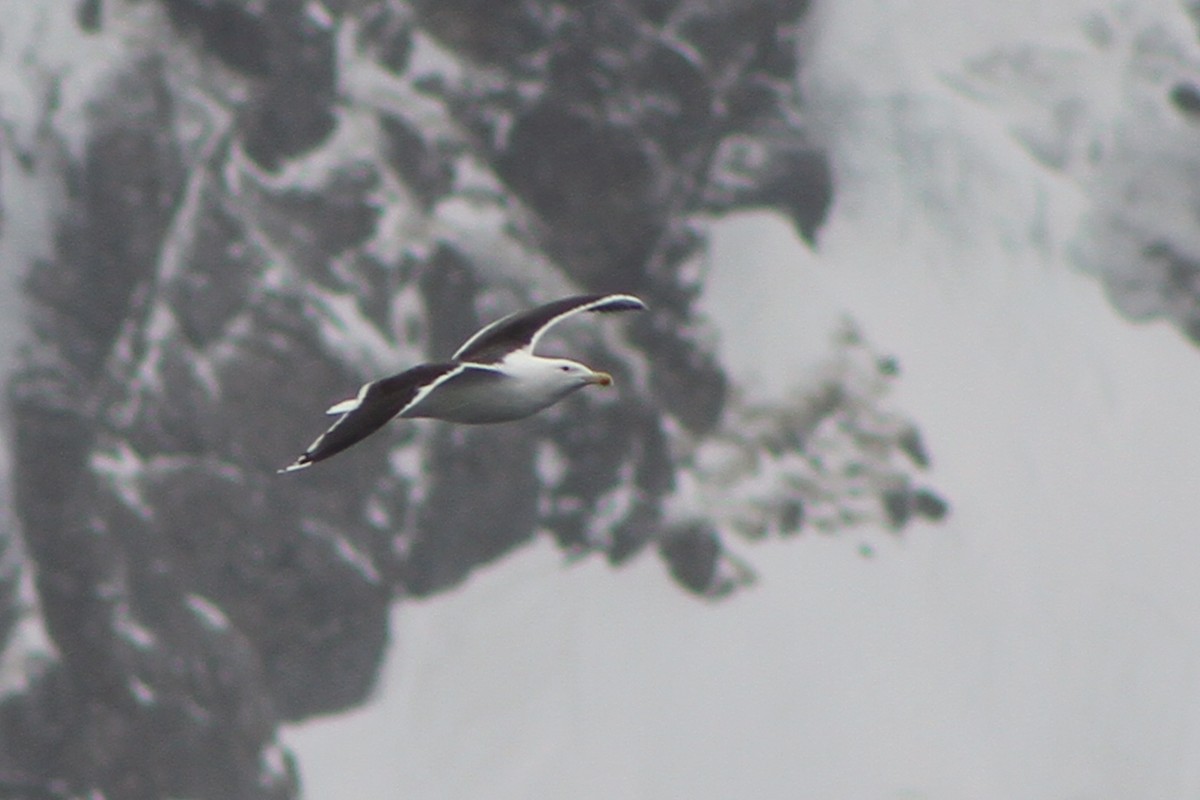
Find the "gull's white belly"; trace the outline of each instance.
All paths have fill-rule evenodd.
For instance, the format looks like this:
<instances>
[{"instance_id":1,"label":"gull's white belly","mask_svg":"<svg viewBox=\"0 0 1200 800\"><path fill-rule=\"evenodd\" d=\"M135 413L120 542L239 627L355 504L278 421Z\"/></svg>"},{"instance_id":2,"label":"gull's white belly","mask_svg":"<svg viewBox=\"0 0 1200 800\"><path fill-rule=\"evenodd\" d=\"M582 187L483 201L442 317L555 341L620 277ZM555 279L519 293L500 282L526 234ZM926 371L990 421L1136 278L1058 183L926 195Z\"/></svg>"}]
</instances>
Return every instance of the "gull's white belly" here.
<instances>
[{"instance_id":1,"label":"gull's white belly","mask_svg":"<svg viewBox=\"0 0 1200 800\"><path fill-rule=\"evenodd\" d=\"M520 376L497 375L448 380L400 416L434 418L462 424L481 424L502 422L520 419L531 415L557 402L579 386L547 385L540 381L524 379Z\"/></svg>"}]
</instances>

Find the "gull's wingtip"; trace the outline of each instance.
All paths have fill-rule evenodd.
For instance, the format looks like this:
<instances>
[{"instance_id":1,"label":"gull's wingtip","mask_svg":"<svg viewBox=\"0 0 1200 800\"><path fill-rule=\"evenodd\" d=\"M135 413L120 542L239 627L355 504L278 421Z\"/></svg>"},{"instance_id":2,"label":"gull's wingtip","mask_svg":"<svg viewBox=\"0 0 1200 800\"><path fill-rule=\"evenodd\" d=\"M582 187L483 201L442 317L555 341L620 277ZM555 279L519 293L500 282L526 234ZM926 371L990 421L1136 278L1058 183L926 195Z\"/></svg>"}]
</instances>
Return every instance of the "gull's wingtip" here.
<instances>
[{"instance_id":1,"label":"gull's wingtip","mask_svg":"<svg viewBox=\"0 0 1200 800\"><path fill-rule=\"evenodd\" d=\"M639 298L630 294L619 293L606 296L600 302L594 310L603 311L624 311L647 310L648 306Z\"/></svg>"},{"instance_id":2,"label":"gull's wingtip","mask_svg":"<svg viewBox=\"0 0 1200 800\"><path fill-rule=\"evenodd\" d=\"M303 455L294 462L286 467L276 470L277 474L285 474L305 469L311 466L313 462L309 460Z\"/></svg>"}]
</instances>

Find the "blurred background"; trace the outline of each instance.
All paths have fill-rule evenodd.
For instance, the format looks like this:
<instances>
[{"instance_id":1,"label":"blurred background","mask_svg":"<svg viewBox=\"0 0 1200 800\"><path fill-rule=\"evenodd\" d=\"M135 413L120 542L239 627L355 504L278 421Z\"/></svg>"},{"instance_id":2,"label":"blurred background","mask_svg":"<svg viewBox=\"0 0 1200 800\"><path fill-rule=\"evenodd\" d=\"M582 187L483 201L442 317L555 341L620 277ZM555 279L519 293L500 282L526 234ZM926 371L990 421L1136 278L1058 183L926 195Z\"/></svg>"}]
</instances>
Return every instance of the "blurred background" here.
<instances>
[{"instance_id":1,"label":"blurred background","mask_svg":"<svg viewBox=\"0 0 1200 800\"><path fill-rule=\"evenodd\" d=\"M6 399L0 436L0 798L229 799L533 798L985 799L1182 798L1200 795L1200 420L1200 7L1182 0L909 0L513 0L0 0L0 363ZM404 420L310 471L277 475L325 426L324 409L369 380L447 356L480 325L515 310L583 291L636 293L651 311L561 325L541 348L613 373L613 390L583 392L527 421L480 428Z\"/></svg>"}]
</instances>

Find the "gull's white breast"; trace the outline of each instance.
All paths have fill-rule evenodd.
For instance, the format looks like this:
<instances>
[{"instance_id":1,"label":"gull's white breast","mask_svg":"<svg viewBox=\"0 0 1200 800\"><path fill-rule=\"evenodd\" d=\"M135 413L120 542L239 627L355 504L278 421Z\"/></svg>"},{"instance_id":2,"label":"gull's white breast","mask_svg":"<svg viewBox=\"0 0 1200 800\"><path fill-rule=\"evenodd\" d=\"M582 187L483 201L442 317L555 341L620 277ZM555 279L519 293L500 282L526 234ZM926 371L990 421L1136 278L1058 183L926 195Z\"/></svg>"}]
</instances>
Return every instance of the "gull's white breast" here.
<instances>
[{"instance_id":1,"label":"gull's white breast","mask_svg":"<svg viewBox=\"0 0 1200 800\"><path fill-rule=\"evenodd\" d=\"M468 369L441 384L415 405L404 412L400 416L434 418L462 424L484 424L522 419L550 406L583 385L576 376L563 374L551 360L521 354L512 355L494 369Z\"/></svg>"}]
</instances>

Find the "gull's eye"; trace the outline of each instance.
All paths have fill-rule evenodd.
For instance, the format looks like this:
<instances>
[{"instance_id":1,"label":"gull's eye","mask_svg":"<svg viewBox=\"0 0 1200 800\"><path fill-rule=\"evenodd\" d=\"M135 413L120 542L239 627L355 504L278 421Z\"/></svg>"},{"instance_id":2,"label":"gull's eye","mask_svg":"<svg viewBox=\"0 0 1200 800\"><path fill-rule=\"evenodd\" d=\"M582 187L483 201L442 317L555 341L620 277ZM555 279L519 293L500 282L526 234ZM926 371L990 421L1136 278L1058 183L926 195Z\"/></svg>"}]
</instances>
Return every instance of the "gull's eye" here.
<instances>
[{"instance_id":1,"label":"gull's eye","mask_svg":"<svg viewBox=\"0 0 1200 800\"><path fill-rule=\"evenodd\" d=\"M562 365L561 367L560 365L560 370L564 372L570 372L571 368L567 365Z\"/></svg>"}]
</instances>

